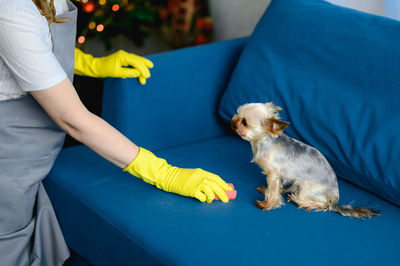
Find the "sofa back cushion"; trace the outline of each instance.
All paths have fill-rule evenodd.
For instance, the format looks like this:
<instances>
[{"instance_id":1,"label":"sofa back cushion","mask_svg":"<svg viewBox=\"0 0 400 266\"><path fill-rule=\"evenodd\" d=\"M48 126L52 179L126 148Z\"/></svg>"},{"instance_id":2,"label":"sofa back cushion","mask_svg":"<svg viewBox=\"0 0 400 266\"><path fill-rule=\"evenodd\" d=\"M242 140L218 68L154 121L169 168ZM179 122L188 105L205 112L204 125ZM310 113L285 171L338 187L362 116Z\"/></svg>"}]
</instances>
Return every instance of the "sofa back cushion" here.
<instances>
[{"instance_id":1,"label":"sofa back cushion","mask_svg":"<svg viewBox=\"0 0 400 266\"><path fill-rule=\"evenodd\" d=\"M290 135L319 149L327 158L338 175L399 205L400 202L400 121L400 22L336 6L321 0L273 0L269 7L246 44L220 104L220 113L226 122L232 117L239 106L251 102L273 102L284 109L281 113L281 119L292 122L285 131Z\"/></svg>"},{"instance_id":2,"label":"sofa back cushion","mask_svg":"<svg viewBox=\"0 0 400 266\"><path fill-rule=\"evenodd\" d=\"M154 67L151 71L151 77L144 86L140 85L136 79L105 79L104 84L102 117L135 143L152 151L178 146L224 135L225 131L218 115L218 105L226 87L231 73L236 64L246 39L237 39L229 41L220 42L158 54L148 57L154 62Z\"/></svg>"}]
</instances>

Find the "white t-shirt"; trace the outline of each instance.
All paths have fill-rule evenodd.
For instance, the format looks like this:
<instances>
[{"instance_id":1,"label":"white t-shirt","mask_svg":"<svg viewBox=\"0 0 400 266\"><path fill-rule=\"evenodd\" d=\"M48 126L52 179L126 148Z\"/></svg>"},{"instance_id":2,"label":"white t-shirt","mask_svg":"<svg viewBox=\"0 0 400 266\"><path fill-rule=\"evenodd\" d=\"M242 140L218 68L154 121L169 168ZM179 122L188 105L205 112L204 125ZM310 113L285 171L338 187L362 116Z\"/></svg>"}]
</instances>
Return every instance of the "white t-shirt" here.
<instances>
[{"instance_id":1,"label":"white t-shirt","mask_svg":"<svg viewBox=\"0 0 400 266\"><path fill-rule=\"evenodd\" d=\"M0 0L0 101L22 97L29 91L46 89L57 84L66 78L66 74L56 58L52 50L52 42L47 20L42 16L34 3L30 0ZM54 0L56 14L62 14L68 11L67 0Z\"/></svg>"}]
</instances>

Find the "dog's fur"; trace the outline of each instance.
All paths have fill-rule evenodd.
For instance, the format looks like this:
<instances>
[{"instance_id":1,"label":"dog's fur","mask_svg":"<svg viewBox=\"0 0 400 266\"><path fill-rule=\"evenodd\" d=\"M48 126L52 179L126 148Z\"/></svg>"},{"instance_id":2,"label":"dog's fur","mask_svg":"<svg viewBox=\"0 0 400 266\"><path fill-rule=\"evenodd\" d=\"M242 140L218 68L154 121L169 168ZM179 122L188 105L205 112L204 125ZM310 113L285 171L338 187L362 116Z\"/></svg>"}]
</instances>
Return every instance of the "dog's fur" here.
<instances>
[{"instance_id":1,"label":"dog's fur","mask_svg":"<svg viewBox=\"0 0 400 266\"><path fill-rule=\"evenodd\" d=\"M374 210L363 207L356 208L350 205L338 205L339 193L336 175L326 159L317 149L287 136L283 131L290 124L280 120L278 114L281 108L271 103L257 103L246 104L239 107L236 114L231 121L231 126L239 136L251 143L253 154L252 162L256 162L267 176L267 187L260 187L256 189L265 195L264 201L256 201L255 205L264 211L279 208L283 203L282 194L289 193L288 200L296 203L300 208L304 208L308 211L312 210L331 211L339 213L344 216L361 218L379 215L379 211Z\"/></svg>"}]
</instances>

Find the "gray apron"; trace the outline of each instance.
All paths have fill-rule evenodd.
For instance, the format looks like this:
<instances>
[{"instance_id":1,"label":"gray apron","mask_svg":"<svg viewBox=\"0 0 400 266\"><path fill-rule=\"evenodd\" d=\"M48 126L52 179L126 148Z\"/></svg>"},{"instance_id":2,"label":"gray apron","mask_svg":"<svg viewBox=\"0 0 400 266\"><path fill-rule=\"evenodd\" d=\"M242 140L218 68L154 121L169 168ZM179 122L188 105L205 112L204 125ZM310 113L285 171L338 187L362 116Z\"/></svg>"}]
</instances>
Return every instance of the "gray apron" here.
<instances>
[{"instance_id":1,"label":"gray apron","mask_svg":"<svg viewBox=\"0 0 400 266\"><path fill-rule=\"evenodd\" d=\"M61 265L69 256L69 251L65 242L52 206L41 181L47 176L63 144L65 134L51 119L34 99L29 94L20 99L0 101L0 266L23 266L27 265L42 266L52 266ZM51 23L51 32L53 44L53 51L72 83L74 64L74 52L76 33L76 23L77 9L72 3L68 1L69 12L59 15L63 17L69 17L73 20L62 24Z\"/></svg>"}]
</instances>

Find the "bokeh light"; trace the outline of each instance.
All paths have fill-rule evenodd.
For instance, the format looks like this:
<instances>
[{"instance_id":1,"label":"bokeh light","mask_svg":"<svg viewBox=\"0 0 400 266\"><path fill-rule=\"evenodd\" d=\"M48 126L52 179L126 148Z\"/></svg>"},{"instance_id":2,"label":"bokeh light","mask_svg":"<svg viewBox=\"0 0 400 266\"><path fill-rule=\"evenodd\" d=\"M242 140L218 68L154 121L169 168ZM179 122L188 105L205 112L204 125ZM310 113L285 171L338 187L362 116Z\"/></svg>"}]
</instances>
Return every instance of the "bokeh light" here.
<instances>
[{"instance_id":1,"label":"bokeh light","mask_svg":"<svg viewBox=\"0 0 400 266\"><path fill-rule=\"evenodd\" d=\"M103 24L98 24L100 25L97 25L96 29L99 33L100 32L104 30L104 25Z\"/></svg>"},{"instance_id":2,"label":"bokeh light","mask_svg":"<svg viewBox=\"0 0 400 266\"><path fill-rule=\"evenodd\" d=\"M112 7L112 10L115 12L119 10L120 6L118 4L114 4Z\"/></svg>"},{"instance_id":3,"label":"bokeh light","mask_svg":"<svg viewBox=\"0 0 400 266\"><path fill-rule=\"evenodd\" d=\"M96 8L96 4L93 2L88 2L82 6L83 11L87 13L92 13Z\"/></svg>"},{"instance_id":4,"label":"bokeh light","mask_svg":"<svg viewBox=\"0 0 400 266\"><path fill-rule=\"evenodd\" d=\"M92 22L89 23L88 27L91 31L92 30L96 28L96 23L92 21Z\"/></svg>"},{"instance_id":5,"label":"bokeh light","mask_svg":"<svg viewBox=\"0 0 400 266\"><path fill-rule=\"evenodd\" d=\"M79 36L77 41L79 42L77 43L83 44L85 41L85 37L83 36Z\"/></svg>"}]
</instances>

